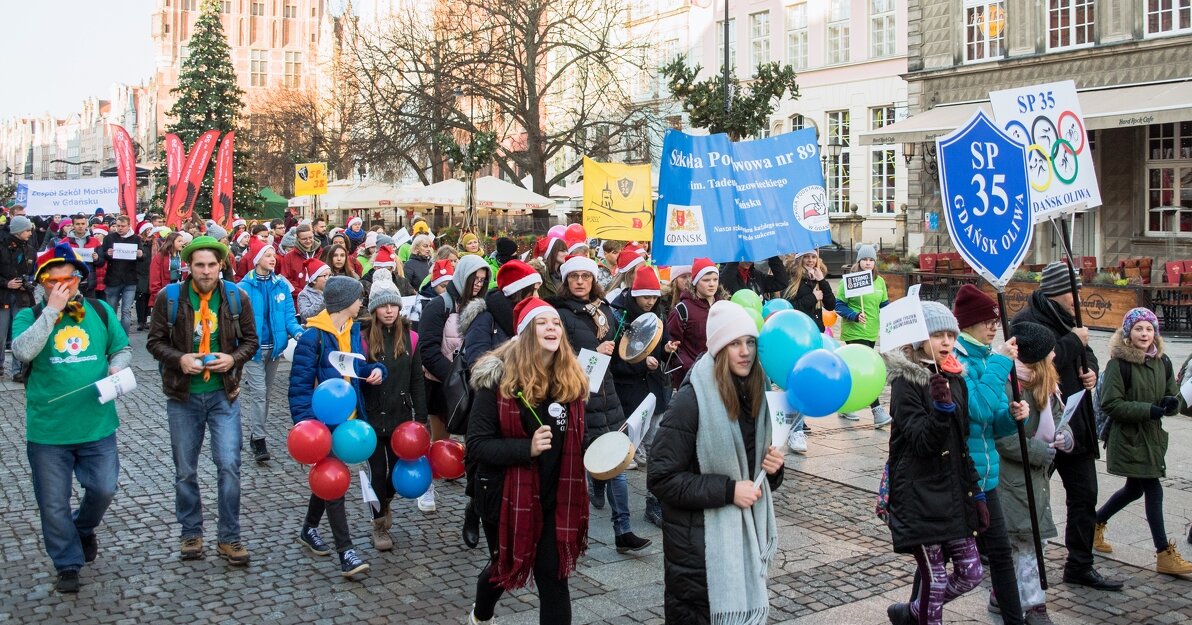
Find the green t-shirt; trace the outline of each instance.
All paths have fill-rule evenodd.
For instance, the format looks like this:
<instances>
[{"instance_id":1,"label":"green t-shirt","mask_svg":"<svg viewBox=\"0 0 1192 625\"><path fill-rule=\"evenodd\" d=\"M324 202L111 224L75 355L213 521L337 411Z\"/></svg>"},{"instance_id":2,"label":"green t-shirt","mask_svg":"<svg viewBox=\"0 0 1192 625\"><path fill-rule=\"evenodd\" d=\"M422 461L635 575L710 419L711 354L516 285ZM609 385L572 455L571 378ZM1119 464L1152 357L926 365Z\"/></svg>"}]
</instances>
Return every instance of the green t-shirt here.
<instances>
[{"instance_id":1,"label":"green t-shirt","mask_svg":"<svg viewBox=\"0 0 1192 625\"><path fill-rule=\"evenodd\" d=\"M189 390L191 394L197 394L223 390L222 373L211 372L210 378L204 381L202 373L191 376ZM211 331L210 347L212 353L220 352L219 331L219 315L220 293L218 285L213 292L209 301L209 307L215 317ZM195 323L193 331L193 352L198 353L202 330L199 323L199 316L197 312L200 302L199 296L192 287L187 289L192 307L196 312L194 316ZM187 288L188 283L184 283L183 288Z\"/></svg>"},{"instance_id":2,"label":"green t-shirt","mask_svg":"<svg viewBox=\"0 0 1192 625\"><path fill-rule=\"evenodd\" d=\"M856 340L877 341L880 325L880 305L888 300L888 294L885 281L881 276L877 276L874 282L874 292L862 297L844 298L845 281L841 280L838 285L836 294L837 300L846 303L851 310L858 312L863 312L866 317L866 323L862 324L845 319L841 319L841 333L840 340L845 342Z\"/></svg>"},{"instance_id":3,"label":"green t-shirt","mask_svg":"<svg viewBox=\"0 0 1192 625\"><path fill-rule=\"evenodd\" d=\"M109 375L109 356L127 347L129 342L115 312L106 302L96 301L107 310L107 326L89 303L85 305L85 315L80 323L65 314L52 330L45 346L31 364L26 391L26 439L31 442L50 445L69 445L98 441L114 433L119 425L115 402L99 403L97 390L93 387L72 394L52 403L47 402ZM18 337L34 323L33 310L25 307L17 315L13 323L13 336Z\"/></svg>"}]
</instances>

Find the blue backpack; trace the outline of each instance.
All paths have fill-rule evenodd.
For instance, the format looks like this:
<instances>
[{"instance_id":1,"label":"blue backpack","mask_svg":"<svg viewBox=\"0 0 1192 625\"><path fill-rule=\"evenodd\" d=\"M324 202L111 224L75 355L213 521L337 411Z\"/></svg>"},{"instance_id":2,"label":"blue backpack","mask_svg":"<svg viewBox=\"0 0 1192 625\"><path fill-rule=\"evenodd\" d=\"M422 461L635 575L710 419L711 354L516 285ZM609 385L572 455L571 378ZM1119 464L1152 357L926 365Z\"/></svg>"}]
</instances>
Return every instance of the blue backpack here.
<instances>
[{"instance_id":1,"label":"blue backpack","mask_svg":"<svg viewBox=\"0 0 1192 625\"><path fill-rule=\"evenodd\" d=\"M222 280L225 292L236 296L227 298L233 317L233 328L237 344L242 337L240 329L239 319L242 308L241 299L242 295L237 285L233 282L226 280ZM177 319L180 283L172 283L162 288L168 302L168 325L171 337Z\"/></svg>"}]
</instances>

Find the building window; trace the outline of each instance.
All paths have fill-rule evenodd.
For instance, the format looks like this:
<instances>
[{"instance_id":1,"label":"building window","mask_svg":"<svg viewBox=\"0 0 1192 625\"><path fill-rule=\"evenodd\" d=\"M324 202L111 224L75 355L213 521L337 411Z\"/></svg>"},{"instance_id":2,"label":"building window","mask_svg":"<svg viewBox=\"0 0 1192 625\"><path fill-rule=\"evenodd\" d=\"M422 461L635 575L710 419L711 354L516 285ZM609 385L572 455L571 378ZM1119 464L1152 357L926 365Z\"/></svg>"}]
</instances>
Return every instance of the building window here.
<instances>
[{"instance_id":1,"label":"building window","mask_svg":"<svg viewBox=\"0 0 1192 625\"><path fill-rule=\"evenodd\" d=\"M1177 122L1148 126L1147 177L1147 232L1162 234L1192 234L1192 121Z\"/></svg>"},{"instance_id":2,"label":"building window","mask_svg":"<svg viewBox=\"0 0 1192 625\"><path fill-rule=\"evenodd\" d=\"M1170 34L1192 31L1192 0L1146 0L1145 19L1147 35Z\"/></svg>"},{"instance_id":3,"label":"building window","mask_svg":"<svg viewBox=\"0 0 1192 625\"><path fill-rule=\"evenodd\" d=\"M771 62L770 29L770 15L768 11L750 14L751 66L750 71L755 72L758 65Z\"/></svg>"},{"instance_id":4,"label":"building window","mask_svg":"<svg viewBox=\"0 0 1192 625\"><path fill-rule=\"evenodd\" d=\"M894 213L896 177L895 149L889 148L885 149L875 149L871 151L871 178L870 182L872 207L872 214L890 215Z\"/></svg>"},{"instance_id":5,"label":"building window","mask_svg":"<svg viewBox=\"0 0 1192 625\"><path fill-rule=\"evenodd\" d=\"M296 51L285 51L285 71L284 78L285 86L291 88L296 88L301 86L301 76L302 70L301 53Z\"/></svg>"},{"instance_id":6,"label":"building window","mask_svg":"<svg viewBox=\"0 0 1192 625\"><path fill-rule=\"evenodd\" d=\"M783 134L784 130L784 125L782 120L777 120L772 123L771 134L776 135Z\"/></svg>"},{"instance_id":7,"label":"building window","mask_svg":"<svg viewBox=\"0 0 1192 625\"><path fill-rule=\"evenodd\" d=\"M222 0L221 5L221 13L228 14L232 13L232 4L233 4L231 0Z\"/></svg>"},{"instance_id":8,"label":"building window","mask_svg":"<svg viewBox=\"0 0 1192 625\"><path fill-rule=\"evenodd\" d=\"M185 62L188 58L190 54L189 46L184 44L179 47L179 60L180 64Z\"/></svg>"},{"instance_id":9,"label":"building window","mask_svg":"<svg viewBox=\"0 0 1192 625\"><path fill-rule=\"evenodd\" d=\"M1094 43L1094 0L1050 0L1048 12L1048 49L1058 49L1087 46Z\"/></svg>"},{"instance_id":10,"label":"building window","mask_svg":"<svg viewBox=\"0 0 1192 625\"><path fill-rule=\"evenodd\" d=\"M680 54L680 43L678 38L671 38L663 41L660 47L658 58L653 60L660 67L664 66L674 61ZM660 71L655 72L658 83L656 91L663 94L668 93L667 79L662 75Z\"/></svg>"},{"instance_id":11,"label":"building window","mask_svg":"<svg viewBox=\"0 0 1192 625\"><path fill-rule=\"evenodd\" d=\"M181 0L180 6L183 11L193 11L197 9L198 0Z\"/></svg>"},{"instance_id":12,"label":"building window","mask_svg":"<svg viewBox=\"0 0 1192 625\"><path fill-rule=\"evenodd\" d=\"M844 213L849 210L850 200L850 160L849 149L850 127L850 113L847 109L840 111L828 111L827 116L828 129L827 134L827 144L838 143L843 147L840 156L835 158L828 156L827 169L827 178L830 212L837 213Z\"/></svg>"},{"instance_id":13,"label":"building window","mask_svg":"<svg viewBox=\"0 0 1192 625\"><path fill-rule=\"evenodd\" d=\"M895 107L891 105L881 107L871 108L870 113L871 129L876 130L895 122Z\"/></svg>"},{"instance_id":14,"label":"building window","mask_svg":"<svg viewBox=\"0 0 1192 625\"><path fill-rule=\"evenodd\" d=\"M891 56L895 55L896 47L895 0L870 0L870 31L871 57L876 58Z\"/></svg>"},{"instance_id":15,"label":"building window","mask_svg":"<svg viewBox=\"0 0 1192 625\"><path fill-rule=\"evenodd\" d=\"M736 46L737 40L735 18L728 19L729 29L729 61L730 71L735 71L736 63ZM716 22L717 44L717 62L722 63L725 55L724 44L724 20Z\"/></svg>"},{"instance_id":16,"label":"building window","mask_svg":"<svg viewBox=\"0 0 1192 625\"><path fill-rule=\"evenodd\" d=\"M830 0L827 30L828 49L827 54L827 61L828 65L845 63L850 60L850 0Z\"/></svg>"},{"instance_id":17,"label":"building window","mask_svg":"<svg viewBox=\"0 0 1192 625\"><path fill-rule=\"evenodd\" d=\"M250 50L250 86L255 87L263 87L267 85L268 77L268 50Z\"/></svg>"},{"instance_id":18,"label":"building window","mask_svg":"<svg viewBox=\"0 0 1192 625\"><path fill-rule=\"evenodd\" d=\"M260 17L265 15L265 3L262 1L253 1L251 5L251 15Z\"/></svg>"},{"instance_id":19,"label":"building window","mask_svg":"<svg viewBox=\"0 0 1192 625\"><path fill-rule=\"evenodd\" d=\"M298 14L298 8L296 3L287 0L283 7L283 18L297 18Z\"/></svg>"},{"instance_id":20,"label":"building window","mask_svg":"<svg viewBox=\"0 0 1192 625\"><path fill-rule=\"evenodd\" d=\"M633 0L630 10L631 10L630 18L634 20L644 19L652 15L656 12L656 4L655 0Z\"/></svg>"},{"instance_id":21,"label":"building window","mask_svg":"<svg viewBox=\"0 0 1192 625\"><path fill-rule=\"evenodd\" d=\"M1006 22L1003 0L964 0L965 22L965 61L978 61L1001 58L1004 54L1005 36L1004 30Z\"/></svg>"},{"instance_id":22,"label":"building window","mask_svg":"<svg viewBox=\"0 0 1192 625\"><path fill-rule=\"evenodd\" d=\"M808 62L808 40L807 7L806 2L785 7L786 35L786 61L797 70L806 69Z\"/></svg>"},{"instance_id":23,"label":"building window","mask_svg":"<svg viewBox=\"0 0 1192 625\"><path fill-rule=\"evenodd\" d=\"M807 120L803 115L799 114L790 115L791 127L791 132L805 129L807 126Z\"/></svg>"}]
</instances>

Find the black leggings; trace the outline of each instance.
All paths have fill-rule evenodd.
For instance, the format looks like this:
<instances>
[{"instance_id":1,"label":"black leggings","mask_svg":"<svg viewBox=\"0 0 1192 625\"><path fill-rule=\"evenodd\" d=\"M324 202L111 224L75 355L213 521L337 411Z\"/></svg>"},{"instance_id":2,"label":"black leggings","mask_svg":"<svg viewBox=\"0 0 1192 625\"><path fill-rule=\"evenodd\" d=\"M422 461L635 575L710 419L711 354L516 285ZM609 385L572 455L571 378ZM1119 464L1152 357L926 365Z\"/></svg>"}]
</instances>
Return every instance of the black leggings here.
<instances>
[{"instance_id":1,"label":"black leggings","mask_svg":"<svg viewBox=\"0 0 1192 625\"><path fill-rule=\"evenodd\" d=\"M398 460L397 456L391 448L390 442L391 436L377 436L377 445L375 450L368 460L371 476L371 485L380 502L380 509L372 511L374 519L383 517L389 509L390 504L396 493L392 483L392 470Z\"/></svg>"},{"instance_id":2,"label":"black leggings","mask_svg":"<svg viewBox=\"0 0 1192 625\"><path fill-rule=\"evenodd\" d=\"M353 548L346 516L345 501L343 497L333 500L324 500L312 494L309 502L305 523L307 527L317 528L321 521L324 511L326 511L328 519L333 535L337 552Z\"/></svg>"},{"instance_id":3,"label":"black leggings","mask_svg":"<svg viewBox=\"0 0 1192 625\"><path fill-rule=\"evenodd\" d=\"M1163 515L1163 492L1159 478L1127 478L1125 486L1112 495L1096 514L1097 523L1103 524L1129 504L1145 496L1145 514L1151 533L1156 552L1164 551L1168 546L1168 539L1165 531Z\"/></svg>"},{"instance_id":4,"label":"black leggings","mask_svg":"<svg viewBox=\"0 0 1192 625\"><path fill-rule=\"evenodd\" d=\"M872 348L874 348L876 344L875 341L860 339L856 339L845 342L848 344L860 344ZM876 408L880 406L880 400L875 398L875 400L871 403L870 408Z\"/></svg>"},{"instance_id":5,"label":"black leggings","mask_svg":"<svg viewBox=\"0 0 1192 625\"><path fill-rule=\"evenodd\" d=\"M572 617L568 582L567 578L559 579L559 557L556 539L556 528L553 511L545 518L541 536L537 546L536 558L533 569L534 580L540 601L540 625L570 625ZM477 582L476 600L473 614L478 620L487 621L493 617L496 604L504 592L502 588L491 583L492 570L498 554L499 525L484 522L483 527L490 554L490 562L481 572Z\"/></svg>"}]
</instances>

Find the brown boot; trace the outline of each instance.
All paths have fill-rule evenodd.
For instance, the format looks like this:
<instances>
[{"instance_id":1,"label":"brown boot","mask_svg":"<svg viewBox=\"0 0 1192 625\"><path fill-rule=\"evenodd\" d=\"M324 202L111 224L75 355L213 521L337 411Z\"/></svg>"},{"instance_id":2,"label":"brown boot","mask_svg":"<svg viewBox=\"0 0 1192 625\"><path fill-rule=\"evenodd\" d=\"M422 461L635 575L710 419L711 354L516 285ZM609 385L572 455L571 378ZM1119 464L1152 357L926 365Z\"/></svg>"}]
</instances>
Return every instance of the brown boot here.
<instances>
[{"instance_id":1,"label":"brown boot","mask_svg":"<svg viewBox=\"0 0 1192 625\"><path fill-rule=\"evenodd\" d=\"M387 508L382 518L384 522L384 528L387 532L392 528L392 512L390 508Z\"/></svg>"},{"instance_id":2,"label":"brown boot","mask_svg":"<svg viewBox=\"0 0 1192 625\"><path fill-rule=\"evenodd\" d=\"M392 539L385 528L385 520L382 516L382 518L373 519L372 541L375 549L379 551L390 551L393 547Z\"/></svg>"},{"instance_id":3,"label":"brown boot","mask_svg":"<svg viewBox=\"0 0 1192 625\"><path fill-rule=\"evenodd\" d=\"M1159 573L1175 575L1185 575L1192 574L1192 563L1185 561L1177 550L1174 544L1169 543L1168 547L1163 551L1156 553L1156 569Z\"/></svg>"},{"instance_id":4,"label":"brown boot","mask_svg":"<svg viewBox=\"0 0 1192 625\"><path fill-rule=\"evenodd\" d=\"M1113 553L1113 548L1105 539L1105 534L1107 530L1107 524L1101 523L1097 523L1094 530L1093 549L1102 553Z\"/></svg>"}]
</instances>

